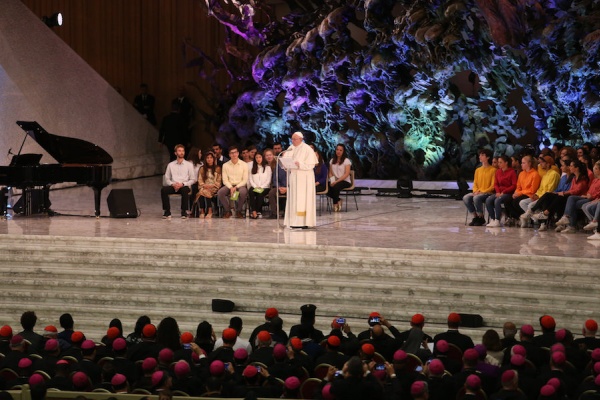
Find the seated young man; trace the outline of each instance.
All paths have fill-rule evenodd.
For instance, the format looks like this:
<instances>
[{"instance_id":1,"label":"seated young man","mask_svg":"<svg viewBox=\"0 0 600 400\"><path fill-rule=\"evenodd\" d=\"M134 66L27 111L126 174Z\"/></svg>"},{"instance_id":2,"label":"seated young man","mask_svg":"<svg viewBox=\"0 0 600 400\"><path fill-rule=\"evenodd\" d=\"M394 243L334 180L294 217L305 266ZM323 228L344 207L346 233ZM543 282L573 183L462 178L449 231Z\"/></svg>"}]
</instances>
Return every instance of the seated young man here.
<instances>
[{"instance_id":1,"label":"seated young man","mask_svg":"<svg viewBox=\"0 0 600 400\"><path fill-rule=\"evenodd\" d=\"M171 217L169 195L172 194L181 194L181 218L186 220L189 203L189 196L191 191L191 187L196 181L193 164L185 159L185 147L180 144L175 146L174 152L176 156L176 160L170 162L167 166L165 174L165 181L167 185L162 187L161 192L162 205L164 210L163 217L166 219Z\"/></svg>"},{"instance_id":2,"label":"seated young man","mask_svg":"<svg viewBox=\"0 0 600 400\"><path fill-rule=\"evenodd\" d=\"M223 165L222 170L222 182L224 186L217 193L219 200L225 209L224 218L230 218L232 214L230 202L231 199L237 200L236 218L243 218L242 211L248 195L247 183L248 181L248 165L239 158L239 149L235 146L230 146L229 153L230 160Z\"/></svg>"},{"instance_id":3,"label":"seated young man","mask_svg":"<svg viewBox=\"0 0 600 400\"><path fill-rule=\"evenodd\" d=\"M496 170L491 164L493 156L492 152L488 149L481 149L478 154L481 165L475 171L472 193L468 193L462 198L468 211L474 217L468 226L480 226L485 225L484 210L484 205L487 197L494 193L494 182Z\"/></svg>"}]
</instances>

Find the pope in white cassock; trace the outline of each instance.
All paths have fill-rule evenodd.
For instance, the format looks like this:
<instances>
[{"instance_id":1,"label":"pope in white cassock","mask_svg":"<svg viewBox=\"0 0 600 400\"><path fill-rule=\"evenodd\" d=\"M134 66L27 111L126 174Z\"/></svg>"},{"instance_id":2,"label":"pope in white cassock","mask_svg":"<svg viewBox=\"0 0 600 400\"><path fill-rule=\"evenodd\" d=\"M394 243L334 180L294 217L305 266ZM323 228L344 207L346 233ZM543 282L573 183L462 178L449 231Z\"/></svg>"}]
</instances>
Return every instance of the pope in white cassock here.
<instances>
[{"instance_id":1,"label":"pope in white cassock","mask_svg":"<svg viewBox=\"0 0 600 400\"><path fill-rule=\"evenodd\" d=\"M295 132L292 136L292 146L284 153L283 157L291 157L297 168L291 170L288 182L289 190L287 194L287 199L285 212L284 225L290 228L299 227L315 227L316 223L316 190L314 168L317 163L317 158L315 153L312 148L303 142L303 134L300 132Z\"/></svg>"}]
</instances>

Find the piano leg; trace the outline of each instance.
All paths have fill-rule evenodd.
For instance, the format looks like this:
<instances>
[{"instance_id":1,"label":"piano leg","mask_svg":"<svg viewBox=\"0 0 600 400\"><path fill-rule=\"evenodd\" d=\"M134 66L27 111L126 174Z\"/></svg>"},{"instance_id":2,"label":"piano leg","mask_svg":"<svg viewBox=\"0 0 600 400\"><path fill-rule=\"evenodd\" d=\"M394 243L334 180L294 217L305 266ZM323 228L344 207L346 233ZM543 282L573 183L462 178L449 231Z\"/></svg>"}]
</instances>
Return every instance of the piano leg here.
<instances>
[{"instance_id":1,"label":"piano leg","mask_svg":"<svg viewBox=\"0 0 600 400\"><path fill-rule=\"evenodd\" d=\"M43 212L46 212L49 216L53 216L57 214L50 208L51 206L50 195L49 197L50 189L50 185L45 185L42 190L43 198Z\"/></svg>"},{"instance_id":2,"label":"piano leg","mask_svg":"<svg viewBox=\"0 0 600 400\"><path fill-rule=\"evenodd\" d=\"M94 193L95 213L96 218L100 218L100 208L101 192L103 188L104 187L98 187L94 186L93 189Z\"/></svg>"},{"instance_id":3,"label":"piano leg","mask_svg":"<svg viewBox=\"0 0 600 400\"><path fill-rule=\"evenodd\" d=\"M0 218L6 218L8 212L7 208L8 202L8 189L5 187L1 188L0 189Z\"/></svg>"}]
</instances>

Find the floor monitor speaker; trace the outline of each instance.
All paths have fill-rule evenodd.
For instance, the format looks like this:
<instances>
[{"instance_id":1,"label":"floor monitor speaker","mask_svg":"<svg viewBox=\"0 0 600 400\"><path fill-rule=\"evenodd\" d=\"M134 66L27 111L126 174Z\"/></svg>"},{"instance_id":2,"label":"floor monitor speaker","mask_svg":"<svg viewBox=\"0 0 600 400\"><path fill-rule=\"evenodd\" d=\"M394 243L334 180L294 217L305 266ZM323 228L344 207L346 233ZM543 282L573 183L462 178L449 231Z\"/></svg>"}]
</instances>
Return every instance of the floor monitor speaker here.
<instances>
[{"instance_id":1,"label":"floor monitor speaker","mask_svg":"<svg viewBox=\"0 0 600 400\"><path fill-rule=\"evenodd\" d=\"M483 327L484 325L483 318L481 315L477 314L472 314L460 313L461 321L461 326L466 327L476 328Z\"/></svg>"},{"instance_id":2,"label":"floor monitor speaker","mask_svg":"<svg viewBox=\"0 0 600 400\"><path fill-rule=\"evenodd\" d=\"M231 312L234 310L235 304L234 302L229 300L223 299L212 299L212 311L215 312L219 312L226 313Z\"/></svg>"},{"instance_id":3,"label":"floor monitor speaker","mask_svg":"<svg viewBox=\"0 0 600 400\"><path fill-rule=\"evenodd\" d=\"M135 201L134 194L132 189L113 189L109 194L107 201L110 217L115 218L135 218L139 216Z\"/></svg>"}]
</instances>

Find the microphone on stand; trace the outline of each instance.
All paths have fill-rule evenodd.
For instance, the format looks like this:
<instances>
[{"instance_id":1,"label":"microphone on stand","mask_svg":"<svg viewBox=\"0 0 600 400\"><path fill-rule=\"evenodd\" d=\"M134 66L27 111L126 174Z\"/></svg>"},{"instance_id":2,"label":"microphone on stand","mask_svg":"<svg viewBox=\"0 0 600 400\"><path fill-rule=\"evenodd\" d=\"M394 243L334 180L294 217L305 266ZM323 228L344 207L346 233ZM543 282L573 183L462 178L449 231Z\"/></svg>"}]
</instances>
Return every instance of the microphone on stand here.
<instances>
[{"instance_id":1,"label":"microphone on stand","mask_svg":"<svg viewBox=\"0 0 600 400\"><path fill-rule=\"evenodd\" d=\"M292 146L286 150L284 150L277 155L276 181L275 189L276 191L276 199L277 205L276 203L277 223L277 229L273 232L283 232L279 222L280 217L279 202L280 193L279 188L279 160L282 155L287 152L293 151ZM286 170L286 184L286 189L288 188L289 182L289 171Z\"/></svg>"}]
</instances>

